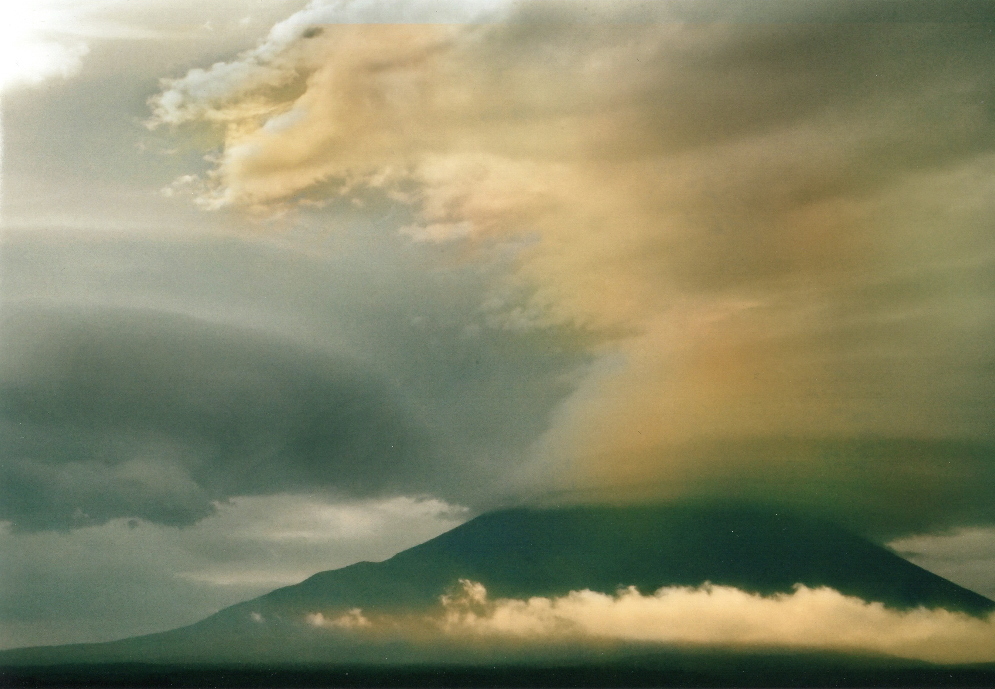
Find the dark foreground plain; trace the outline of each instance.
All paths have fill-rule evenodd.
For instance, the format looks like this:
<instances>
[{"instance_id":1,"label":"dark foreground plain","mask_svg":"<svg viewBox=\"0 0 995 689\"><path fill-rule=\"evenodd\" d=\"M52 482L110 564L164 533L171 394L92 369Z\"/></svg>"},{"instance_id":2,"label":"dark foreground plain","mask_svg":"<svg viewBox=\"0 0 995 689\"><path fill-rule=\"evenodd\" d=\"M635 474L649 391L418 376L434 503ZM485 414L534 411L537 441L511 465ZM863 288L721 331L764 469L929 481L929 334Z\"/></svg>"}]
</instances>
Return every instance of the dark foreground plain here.
<instances>
[{"instance_id":1,"label":"dark foreground plain","mask_svg":"<svg viewBox=\"0 0 995 689\"><path fill-rule=\"evenodd\" d=\"M941 666L915 662L809 653L753 654L701 651L697 652L652 654L604 664L577 663L554 666L520 665L316 665L234 666L124 663L33 666L0 669L0 681L4 687L167 687L171 688L304 687L995 687L995 664L963 666Z\"/></svg>"}]
</instances>

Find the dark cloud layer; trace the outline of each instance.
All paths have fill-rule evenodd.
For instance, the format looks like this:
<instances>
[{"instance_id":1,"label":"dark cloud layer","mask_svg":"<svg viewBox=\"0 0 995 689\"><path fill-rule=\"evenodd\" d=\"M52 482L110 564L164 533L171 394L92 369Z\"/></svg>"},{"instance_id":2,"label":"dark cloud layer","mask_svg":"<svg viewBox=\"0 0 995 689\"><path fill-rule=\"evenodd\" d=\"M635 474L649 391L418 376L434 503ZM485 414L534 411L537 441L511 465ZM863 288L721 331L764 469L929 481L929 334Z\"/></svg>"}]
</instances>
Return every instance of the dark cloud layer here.
<instances>
[{"instance_id":1,"label":"dark cloud layer","mask_svg":"<svg viewBox=\"0 0 995 689\"><path fill-rule=\"evenodd\" d=\"M572 373L587 357L560 333L488 328L480 282L465 269L426 265L422 256L396 250L402 238L369 243L342 218L333 250L305 239L301 245L223 239L92 237L38 231L7 238L3 264L7 298L2 331L3 515L19 528L68 528L129 516L174 525L189 524L215 511L213 503L231 496L324 491L344 497L430 494L483 508L511 493L510 474L528 460L527 446L543 431L553 407L572 389Z\"/></svg>"},{"instance_id":2,"label":"dark cloud layer","mask_svg":"<svg viewBox=\"0 0 995 689\"><path fill-rule=\"evenodd\" d=\"M81 525L127 515L165 523L187 524L212 512L211 502L228 496L304 490L324 486L356 494L403 489L421 491L430 442L383 384L346 361L306 351L248 333L182 318L153 314L90 313L67 318L34 313L27 319L7 318L3 408L8 446L3 516L24 527Z\"/></svg>"},{"instance_id":3,"label":"dark cloud layer","mask_svg":"<svg viewBox=\"0 0 995 689\"><path fill-rule=\"evenodd\" d=\"M522 458L500 456L491 445L499 428L475 429L497 419L492 411L515 417L513 392L496 399L460 399L454 385L435 380L435 389L401 391L347 359L311 350L261 334L160 312L32 313L8 314L4 322L3 403L4 448L2 517L21 529L64 528L100 523L116 517L136 517L165 524L186 525L214 512L214 502L232 496L327 490L349 496L433 494L473 502L493 500L502 476ZM489 387L470 370L456 388ZM461 404L465 407L447 419L425 415ZM503 435L513 446L526 430L519 426Z\"/></svg>"}]
</instances>

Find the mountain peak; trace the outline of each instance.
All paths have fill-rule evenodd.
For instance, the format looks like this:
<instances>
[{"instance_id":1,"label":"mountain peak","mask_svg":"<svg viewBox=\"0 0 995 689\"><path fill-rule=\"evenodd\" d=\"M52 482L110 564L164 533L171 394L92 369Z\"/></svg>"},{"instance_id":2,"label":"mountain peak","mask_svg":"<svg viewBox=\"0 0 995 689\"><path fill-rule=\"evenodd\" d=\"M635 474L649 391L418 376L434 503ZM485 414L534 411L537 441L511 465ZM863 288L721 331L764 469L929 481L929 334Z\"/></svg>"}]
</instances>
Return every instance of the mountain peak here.
<instances>
[{"instance_id":1,"label":"mountain peak","mask_svg":"<svg viewBox=\"0 0 995 689\"><path fill-rule=\"evenodd\" d=\"M427 648L406 641L369 643L343 632L346 628L369 627L369 619L417 621L423 625L463 591L480 592L481 601L553 599L584 591L589 596L648 596L664 588L720 590L740 597L832 591L893 609L942 608L980 617L995 610L994 602L914 565L884 548L824 520L747 506L662 505L517 508L487 513L382 562L360 562L335 570L320 572L302 582L231 607L187 628L105 644L17 651L2 655L27 662L132 660L182 661L224 658L244 662L262 659L303 661L366 658L380 663L386 655L412 661ZM315 633L330 626L330 636Z\"/></svg>"},{"instance_id":2,"label":"mountain peak","mask_svg":"<svg viewBox=\"0 0 995 689\"><path fill-rule=\"evenodd\" d=\"M995 609L995 603L915 565L880 546L821 519L745 506L642 505L634 506L577 506L554 508L516 508L487 513L429 541L402 552L381 563L359 563L347 568L319 573L298 585L280 589L262 598L268 602L290 603L298 599L387 609L431 604L460 578L482 582L493 596L508 598L561 595L581 589L610 593L630 585L647 594L664 586L697 586L708 582L762 594L792 591L796 585L832 588L842 593L896 608L940 607L979 615Z\"/></svg>"}]
</instances>

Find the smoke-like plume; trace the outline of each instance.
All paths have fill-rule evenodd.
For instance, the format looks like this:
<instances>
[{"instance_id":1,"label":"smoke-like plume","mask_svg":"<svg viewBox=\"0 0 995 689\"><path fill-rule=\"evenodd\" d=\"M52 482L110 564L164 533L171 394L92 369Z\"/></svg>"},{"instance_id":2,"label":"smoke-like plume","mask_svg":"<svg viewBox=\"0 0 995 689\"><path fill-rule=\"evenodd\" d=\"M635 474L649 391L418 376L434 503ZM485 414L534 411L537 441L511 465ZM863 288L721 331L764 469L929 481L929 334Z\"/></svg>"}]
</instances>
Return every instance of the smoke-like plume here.
<instances>
[{"instance_id":1,"label":"smoke-like plume","mask_svg":"<svg viewBox=\"0 0 995 689\"><path fill-rule=\"evenodd\" d=\"M862 525L897 532L955 521L991 520L992 493L976 486L992 469L991 339L995 331L991 276L995 253L989 222L993 209L995 55L986 24L724 21L719 3L710 23L685 22L641 4L641 21L584 20L577 4L525 4L505 23L464 25L320 25L316 5L279 26L259 50L169 82L153 102L156 123L207 123L218 130L222 152L203 189L202 204L268 213L296 204L381 195L410 208L411 220L393 228L421 242L460 242L483 253L495 244L514 248L515 264L494 293L528 295L494 307L496 327L571 326L603 358L536 448L538 465L525 482L621 497L727 493L749 487L758 497L848 514ZM920 490L927 517L915 517L900 498ZM958 506L953 517L932 505Z\"/></svg>"}]
</instances>

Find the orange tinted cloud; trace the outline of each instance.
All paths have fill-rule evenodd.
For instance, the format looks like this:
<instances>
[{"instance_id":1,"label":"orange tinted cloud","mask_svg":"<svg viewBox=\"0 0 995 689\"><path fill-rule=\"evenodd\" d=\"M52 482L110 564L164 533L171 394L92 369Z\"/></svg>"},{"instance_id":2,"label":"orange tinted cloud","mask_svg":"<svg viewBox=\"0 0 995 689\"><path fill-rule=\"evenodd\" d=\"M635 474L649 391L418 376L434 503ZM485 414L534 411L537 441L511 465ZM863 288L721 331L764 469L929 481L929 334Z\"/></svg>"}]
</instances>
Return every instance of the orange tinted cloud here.
<instances>
[{"instance_id":1,"label":"orange tinted cloud","mask_svg":"<svg viewBox=\"0 0 995 689\"><path fill-rule=\"evenodd\" d=\"M265 56L253 55L169 82L153 103L159 123L205 123L218 128L223 153L204 184L203 205L268 213L304 202L326 203L378 194L407 206L411 218L388 229L427 243L461 243L484 256L494 244L515 247L512 268L495 283L494 327L567 326L603 360L560 410L522 484L608 495L678 495L700 489L726 491L741 473L736 440L893 437L991 443L992 289L989 277L995 249L985 218L992 213L992 119L984 102L993 94L991 45L981 25L672 21L662 15L638 22L584 21L578 5L525 4L505 23L467 25L315 25ZM968 519L980 519L992 496L976 499L965 480L975 456L929 455L925 443L911 475L894 482L895 496L918 485L933 502L971 503ZM821 452L776 456L768 469L776 498L834 508L807 487L833 471ZM881 470L870 455L846 480L857 486L847 510L868 514ZM724 442L730 453L686 452L686 446ZM766 459L754 457L758 481L765 476ZM920 469L936 477L923 485Z\"/></svg>"}]
</instances>

